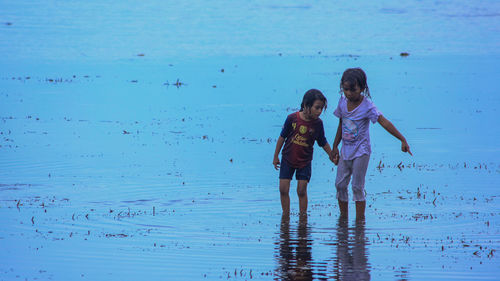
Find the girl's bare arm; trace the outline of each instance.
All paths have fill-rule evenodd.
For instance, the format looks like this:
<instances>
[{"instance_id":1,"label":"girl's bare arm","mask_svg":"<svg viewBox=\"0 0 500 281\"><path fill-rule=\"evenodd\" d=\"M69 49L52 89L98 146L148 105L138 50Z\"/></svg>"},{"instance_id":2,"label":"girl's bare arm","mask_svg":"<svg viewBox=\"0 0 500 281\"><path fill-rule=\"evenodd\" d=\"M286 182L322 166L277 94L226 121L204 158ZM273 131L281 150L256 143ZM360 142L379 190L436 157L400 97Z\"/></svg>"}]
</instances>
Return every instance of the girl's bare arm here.
<instances>
[{"instance_id":1,"label":"girl's bare arm","mask_svg":"<svg viewBox=\"0 0 500 281\"><path fill-rule=\"evenodd\" d=\"M338 146L340 143L342 136L342 120L343 119L339 118L339 122L338 127L335 138L333 143L332 154L331 158L335 165L337 165L339 161L339 153Z\"/></svg>"},{"instance_id":2,"label":"girl's bare arm","mask_svg":"<svg viewBox=\"0 0 500 281\"><path fill-rule=\"evenodd\" d=\"M322 147L324 151L328 154L330 160L335 163L334 160L331 147L330 146L327 142L323 147Z\"/></svg>"},{"instance_id":3,"label":"girl's bare arm","mask_svg":"<svg viewBox=\"0 0 500 281\"><path fill-rule=\"evenodd\" d=\"M337 148L340 143L342 136L342 120L343 119L339 118L339 122L336 134L333 145L333 148Z\"/></svg>"},{"instance_id":4,"label":"girl's bare arm","mask_svg":"<svg viewBox=\"0 0 500 281\"><path fill-rule=\"evenodd\" d=\"M378 119L378 123L386 130L395 137L399 139L401 142L401 150L404 152L408 152L411 156L412 154L410 148L405 138L396 128L391 122L382 115L380 115Z\"/></svg>"},{"instance_id":5,"label":"girl's bare arm","mask_svg":"<svg viewBox=\"0 0 500 281\"><path fill-rule=\"evenodd\" d=\"M273 160L273 164L276 170L278 170L280 166L279 153L280 152L285 140L282 136L280 136L277 141L275 151Z\"/></svg>"}]
</instances>

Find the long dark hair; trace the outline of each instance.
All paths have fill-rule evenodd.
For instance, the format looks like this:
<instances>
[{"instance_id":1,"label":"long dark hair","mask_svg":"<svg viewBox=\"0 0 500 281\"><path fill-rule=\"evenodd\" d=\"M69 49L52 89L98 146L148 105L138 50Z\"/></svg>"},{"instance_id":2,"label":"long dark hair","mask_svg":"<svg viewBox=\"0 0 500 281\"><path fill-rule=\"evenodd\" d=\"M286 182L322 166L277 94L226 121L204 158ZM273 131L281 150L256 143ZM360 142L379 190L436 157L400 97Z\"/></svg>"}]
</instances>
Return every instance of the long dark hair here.
<instances>
[{"instance_id":1,"label":"long dark hair","mask_svg":"<svg viewBox=\"0 0 500 281\"><path fill-rule=\"evenodd\" d=\"M316 100L321 100L324 104L324 109L328 108L327 107L327 100L325 96L324 96L322 92L316 89L310 89L305 93L301 104L301 108L300 111L302 111L307 107L312 107L312 106Z\"/></svg>"},{"instance_id":2,"label":"long dark hair","mask_svg":"<svg viewBox=\"0 0 500 281\"><path fill-rule=\"evenodd\" d=\"M362 91L362 92L365 96L371 98L370 92L369 89L367 82L367 77L364 71L360 68L349 68L344 71L340 83L340 91L342 94L343 90L343 83L347 83L353 86L357 84Z\"/></svg>"}]
</instances>

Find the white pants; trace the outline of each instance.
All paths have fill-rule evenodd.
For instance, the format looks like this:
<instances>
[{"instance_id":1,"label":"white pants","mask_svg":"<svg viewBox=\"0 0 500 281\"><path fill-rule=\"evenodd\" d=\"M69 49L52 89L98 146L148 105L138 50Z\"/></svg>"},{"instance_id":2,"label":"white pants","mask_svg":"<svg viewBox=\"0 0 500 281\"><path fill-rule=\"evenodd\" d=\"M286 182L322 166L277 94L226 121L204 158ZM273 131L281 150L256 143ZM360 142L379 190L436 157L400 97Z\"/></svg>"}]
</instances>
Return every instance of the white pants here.
<instances>
[{"instance_id":1,"label":"white pants","mask_svg":"<svg viewBox=\"0 0 500 281\"><path fill-rule=\"evenodd\" d=\"M348 202L348 186L352 175L352 181L353 201L365 201L365 191L364 187L365 183L365 177L369 161L370 155L365 154L352 160L344 160L340 159L337 170L337 174L335 184L337 191L337 199L344 202Z\"/></svg>"}]
</instances>

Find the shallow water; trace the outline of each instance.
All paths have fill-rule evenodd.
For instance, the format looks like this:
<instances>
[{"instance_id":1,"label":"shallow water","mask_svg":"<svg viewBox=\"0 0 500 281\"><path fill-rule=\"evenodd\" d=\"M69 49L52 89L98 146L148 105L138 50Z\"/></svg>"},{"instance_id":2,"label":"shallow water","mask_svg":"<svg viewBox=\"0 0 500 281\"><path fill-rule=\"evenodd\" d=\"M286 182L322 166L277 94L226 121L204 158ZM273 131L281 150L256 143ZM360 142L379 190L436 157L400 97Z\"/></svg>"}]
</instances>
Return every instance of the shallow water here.
<instances>
[{"instance_id":1,"label":"shallow water","mask_svg":"<svg viewBox=\"0 0 500 281\"><path fill-rule=\"evenodd\" d=\"M430 0L388 1L316 1L312 3L304 1L232 1L151 1L140 3L132 1L80 1L44 1L1 1L0 30L0 52L14 57L62 59L75 58L84 60L97 58L103 60L128 58L139 54L154 58L225 56L249 56L274 54L311 55L320 52L325 55L396 55L402 52L425 54L431 53L443 55L498 54L500 37L499 32L500 2L493 0L474 2L459 0L451 2Z\"/></svg>"},{"instance_id":2,"label":"shallow water","mask_svg":"<svg viewBox=\"0 0 500 281\"><path fill-rule=\"evenodd\" d=\"M429 74L418 67L435 62L424 58L357 58L355 62L381 75L395 77L402 85L375 79L371 84L374 103L405 133L411 144L415 157L399 153L398 143L377 125L372 127L373 151L367 177L368 205L366 224L360 227L350 220L339 227L333 184L334 168L320 149L316 151L309 191L310 209L307 222L299 222L297 195L292 195L292 214L287 223L281 222L276 173L269 162L285 115L296 109L297 96L315 84L327 94L331 104L323 117L329 140L333 137L336 121L331 114L338 94L332 81L338 81L338 73L323 75L335 64L340 69L354 62L353 58L303 58L261 57L253 59L222 59L188 62L164 66L164 75L158 75L161 64L132 61L119 66L109 65L90 66L73 64L73 73L63 68L59 74L45 75L55 69L40 65L24 73L13 64L2 73L2 114L1 199L2 225L7 226L0 230L4 278L76 279L137 279L146 274L152 279L276 279L303 276L347 280L353 276L372 280L495 279L498 268L497 250L499 242L497 185L500 177L497 143L499 129L483 122L494 118L499 101L490 95L474 98L465 94L475 87L469 80L488 83L466 75L484 68L497 75L490 60L480 57L473 58L477 68L458 69L455 64L467 63L469 58L444 60L441 68L433 68L446 79L461 77L449 91L444 91L442 83L425 79ZM179 77L187 85L167 86L164 77ZM298 87L285 81L296 81L300 77L310 81ZM477 141L487 127L489 138ZM281 76L271 76L264 72L279 72ZM262 65L268 66L262 72L254 72ZM449 99L454 104L443 107Z\"/></svg>"},{"instance_id":3,"label":"shallow water","mask_svg":"<svg viewBox=\"0 0 500 281\"><path fill-rule=\"evenodd\" d=\"M463 33L449 33L456 25L447 26L410 41L395 29L394 34L380 35L381 52L376 45L355 50L324 37L316 46L310 42L301 47L289 36L268 37L270 49L251 36L263 35L263 26L248 27L250 36L234 37L239 27L227 23L250 10L269 16L297 18L325 19L333 8L345 9L340 18L356 13L346 4L320 6L295 2L288 6L273 4L222 7L221 2L214 2L208 15L198 11L208 36L202 37L203 28L194 28L185 16L202 5L180 6L175 15L190 24L175 24L180 37L174 47L164 49L169 37L150 40L173 23L158 19L166 7L100 4L59 5L58 10L27 3L6 4L5 21L13 24L0 27L0 36L14 40L0 40L0 50L12 56L0 59L0 241L0 279L105 280L220 280L498 280L500 234L499 217L500 150L498 144L500 129L494 125L500 104L496 88L487 86L500 77L495 1L489 7L456 7L437 2L424 3L436 13L426 14L420 6L397 7L395 3L367 4L366 18L388 13L387 22L372 27L372 33L353 29L353 35L369 36L384 24L393 24L406 16L410 31L417 31L421 17L427 20L442 14L461 27ZM378 125L371 125L372 153L367 175L367 222L339 221L333 182L336 170L319 147L315 150L312 179L309 186L309 216L298 216L298 200L292 189L291 216L282 218L277 187L277 173L271 165L275 142L286 115L296 110L304 92L312 87L324 91L330 103L323 116L328 140L332 140L338 121L331 115L338 99L338 81L344 68L360 65L367 72L374 103L407 137L415 157L400 152L398 142ZM133 15L151 16L150 29L143 34L115 28L123 21L137 30L142 19ZM310 40L316 36L304 32L312 27L297 25L296 33ZM441 22L440 18L422 23L424 31ZM406 44L413 46L409 57L398 56ZM46 30L45 44L35 44L44 38L32 36L40 30ZM263 23L250 15L241 25ZM215 48L236 37L234 47ZM445 33L450 37L431 43L430 39ZM78 7L82 12L69 21L68 16ZM86 15L97 15L93 24L84 21ZM220 38L220 42L205 43L206 38ZM284 28L272 23L271 33ZM134 45L119 44L107 35ZM234 14L216 20L225 11ZM103 30L89 40L90 32ZM51 15L38 22L39 14ZM489 41L473 40L489 36ZM16 13L25 6L25 14Z\"/></svg>"}]
</instances>

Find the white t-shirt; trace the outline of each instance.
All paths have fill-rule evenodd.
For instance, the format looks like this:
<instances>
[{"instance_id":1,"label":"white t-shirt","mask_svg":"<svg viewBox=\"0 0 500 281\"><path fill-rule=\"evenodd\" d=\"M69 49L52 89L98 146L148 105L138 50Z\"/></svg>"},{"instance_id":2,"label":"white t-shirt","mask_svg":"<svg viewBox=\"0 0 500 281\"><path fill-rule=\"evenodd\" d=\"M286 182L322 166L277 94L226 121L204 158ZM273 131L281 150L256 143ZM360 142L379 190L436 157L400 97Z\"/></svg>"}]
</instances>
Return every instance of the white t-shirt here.
<instances>
[{"instance_id":1,"label":"white t-shirt","mask_svg":"<svg viewBox=\"0 0 500 281\"><path fill-rule=\"evenodd\" d=\"M342 119L342 147L340 152L343 160L351 160L365 154L371 155L371 149L369 133L369 121L375 124L381 114L371 100L365 97L364 96L361 103L353 110L350 113L347 108L347 99L345 96L341 96L337 107L333 114Z\"/></svg>"}]
</instances>

